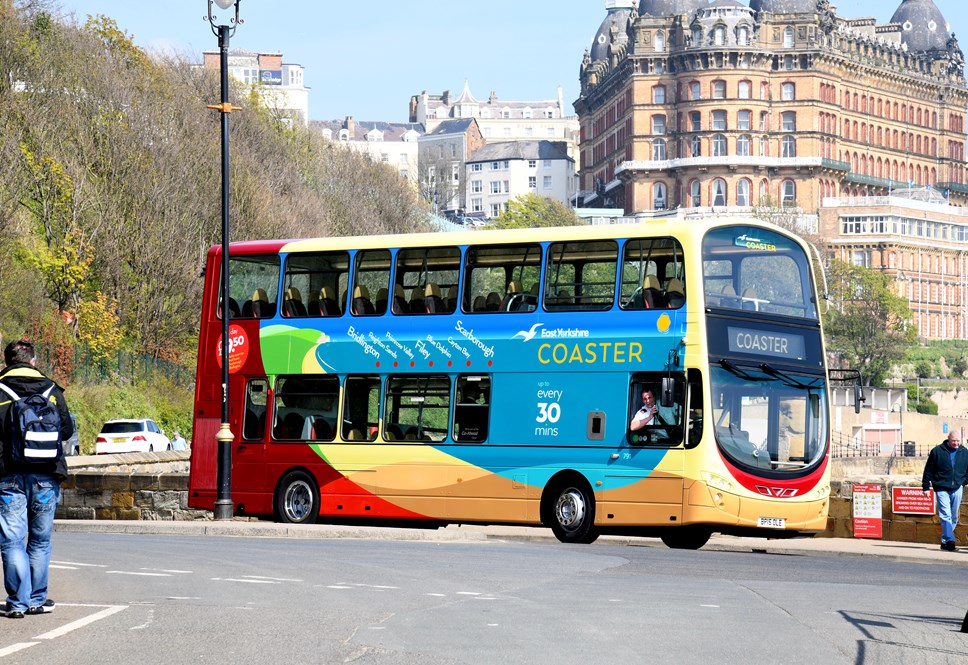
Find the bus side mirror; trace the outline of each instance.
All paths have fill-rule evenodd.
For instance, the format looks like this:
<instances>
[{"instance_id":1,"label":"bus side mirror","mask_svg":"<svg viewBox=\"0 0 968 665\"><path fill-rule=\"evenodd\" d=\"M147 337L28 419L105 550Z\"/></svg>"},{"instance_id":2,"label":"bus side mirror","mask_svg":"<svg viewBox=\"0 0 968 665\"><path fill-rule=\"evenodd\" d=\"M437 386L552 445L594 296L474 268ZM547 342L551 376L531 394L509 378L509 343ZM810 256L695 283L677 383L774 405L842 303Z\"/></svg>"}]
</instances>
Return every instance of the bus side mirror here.
<instances>
[{"instance_id":1,"label":"bus side mirror","mask_svg":"<svg viewBox=\"0 0 968 665\"><path fill-rule=\"evenodd\" d=\"M858 385L854 385L854 405L855 413L860 413L861 409L861 403L867 400L866 399L863 394L862 386Z\"/></svg>"},{"instance_id":2,"label":"bus side mirror","mask_svg":"<svg viewBox=\"0 0 968 665\"><path fill-rule=\"evenodd\" d=\"M661 406L667 408L674 406L674 394L675 382L672 377L663 377L661 387L660 404Z\"/></svg>"}]
</instances>

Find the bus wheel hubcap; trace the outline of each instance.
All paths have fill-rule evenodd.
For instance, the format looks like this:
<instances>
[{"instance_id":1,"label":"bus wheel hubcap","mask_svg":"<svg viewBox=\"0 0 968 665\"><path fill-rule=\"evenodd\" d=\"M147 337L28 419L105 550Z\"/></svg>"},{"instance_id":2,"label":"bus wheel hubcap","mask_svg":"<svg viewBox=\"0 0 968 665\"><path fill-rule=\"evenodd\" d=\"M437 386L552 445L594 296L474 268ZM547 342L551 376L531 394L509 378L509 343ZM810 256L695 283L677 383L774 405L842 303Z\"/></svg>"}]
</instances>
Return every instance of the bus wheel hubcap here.
<instances>
[{"instance_id":1,"label":"bus wheel hubcap","mask_svg":"<svg viewBox=\"0 0 968 665\"><path fill-rule=\"evenodd\" d=\"M582 523L585 517L586 508L584 498L580 492L574 489L570 489L562 493L558 499L556 506L556 515L558 523L564 528L570 530L574 529Z\"/></svg>"},{"instance_id":2,"label":"bus wheel hubcap","mask_svg":"<svg viewBox=\"0 0 968 665\"><path fill-rule=\"evenodd\" d=\"M302 521L308 514L312 505L312 490L306 482L300 480L293 483L287 488L285 496L285 509L287 516L294 521Z\"/></svg>"}]
</instances>

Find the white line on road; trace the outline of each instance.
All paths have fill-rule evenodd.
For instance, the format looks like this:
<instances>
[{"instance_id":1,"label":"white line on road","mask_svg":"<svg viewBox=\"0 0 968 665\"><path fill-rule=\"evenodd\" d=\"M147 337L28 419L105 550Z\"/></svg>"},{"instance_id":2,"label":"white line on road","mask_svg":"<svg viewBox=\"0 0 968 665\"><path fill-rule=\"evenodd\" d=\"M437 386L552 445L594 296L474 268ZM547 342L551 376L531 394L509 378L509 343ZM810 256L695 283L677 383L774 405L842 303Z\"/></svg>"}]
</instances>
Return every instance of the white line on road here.
<instances>
[{"instance_id":1,"label":"white line on road","mask_svg":"<svg viewBox=\"0 0 968 665\"><path fill-rule=\"evenodd\" d=\"M52 563L69 566L84 567L95 567L106 568L108 565L98 564L84 563L65 561L52 561Z\"/></svg>"},{"instance_id":2,"label":"white line on road","mask_svg":"<svg viewBox=\"0 0 968 665\"><path fill-rule=\"evenodd\" d=\"M29 642L27 643L17 643L9 646L0 650L0 658L4 657L22 650L39 644L38 642Z\"/></svg>"},{"instance_id":3,"label":"white line on road","mask_svg":"<svg viewBox=\"0 0 968 665\"><path fill-rule=\"evenodd\" d=\"M62 565L50 563L49 568L54 569L77 570L78 568L77 566L69 565Z\"/></svg>"},{"instance_id":4,"label":"white line on road","mask_svg":"<svg viewBox=\"0 0 968 665\"><path fill-rule=\"evenodd\" d=\"M193 571L180 570L168 569L146 568L142 568L139 570L148 571L154 571L167 573L174 574L192 574Z\"/></svg>"},{"instance_id":5,"label":"white line on road","mask_svg":"<svg viewBox=\"0 0 968 665\"><path fill-rule=\"evenodd\" d=\"M173 576L169 573L144 572L134 571L130 571L110 570L105 572L108 574L116 574L123 575L144 576L167 577Z\"/></svg>"},{"instance_id":6,"label":"white line on road","mask_svg":"<svg viewBox=\"0 0 968 665\"><path fill-rule=\"evenodd\" d=\"M244 578L258 580L268 580L278 582L301 582L305 581L300 579L280 578L262 576L246 575L248 576L243 576Z\"/></svg>"},{"instance_id":7,"label":"white line on road","mask_svg":"<svg viewBox=\"0 0 968 665\"><path fill-rule=\"evenodd\" d=\"M278 584L278 582L269 580L255 579L224 578L219 578L209 578L213 581L218 581L237 582L241 583L264 584Z\"/></svg>"},{"instance_id":8,"label":"white line on road","mask_svg":"<svg viewBox=\"0 0 968 665\"><path fill-rule=\"evenodd\" d=\"M53 639L83 627L96 621L100 620L127 609L128 605L115 606L93 605L81 605L62 603L57 604L63 607L69 606L78 607L105 607L101 611L70 623L48 632L37 636L33 639L44 640Z\"/></svg>"}]
</instances>

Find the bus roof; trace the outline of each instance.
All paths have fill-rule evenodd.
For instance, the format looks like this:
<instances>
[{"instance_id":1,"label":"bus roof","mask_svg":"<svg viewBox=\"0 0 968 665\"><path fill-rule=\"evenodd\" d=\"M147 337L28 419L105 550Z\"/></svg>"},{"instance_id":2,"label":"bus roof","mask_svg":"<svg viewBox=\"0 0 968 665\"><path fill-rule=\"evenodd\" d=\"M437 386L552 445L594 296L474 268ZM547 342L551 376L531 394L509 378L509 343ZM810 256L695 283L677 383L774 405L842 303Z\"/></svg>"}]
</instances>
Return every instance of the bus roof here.
<instances>
[{"instance_id":1,"label":"bus roof","mask_svg":"<svg viewBox=\"0 0 968 665\"><path fill-rule=\"evenodd\" d=\"M749 225L771 229L788 235L792 234L768 222L754 218L718 217L698 220L664 219L652 219L638 224L566 226L500 230L484 230L473 232L434 232L364 236L340 236L303 239L244 241L231 243L231 253L245 255L301 251L349 250L395 247L403 248L446 245L467 246L482 244L578 240L615 237L634 237L644 233L649 236L681 234L685 226L703 233L711 229L724 226ZM211 247L210 253L221 254L221 245Z\"/></svg>"}]
</instances>

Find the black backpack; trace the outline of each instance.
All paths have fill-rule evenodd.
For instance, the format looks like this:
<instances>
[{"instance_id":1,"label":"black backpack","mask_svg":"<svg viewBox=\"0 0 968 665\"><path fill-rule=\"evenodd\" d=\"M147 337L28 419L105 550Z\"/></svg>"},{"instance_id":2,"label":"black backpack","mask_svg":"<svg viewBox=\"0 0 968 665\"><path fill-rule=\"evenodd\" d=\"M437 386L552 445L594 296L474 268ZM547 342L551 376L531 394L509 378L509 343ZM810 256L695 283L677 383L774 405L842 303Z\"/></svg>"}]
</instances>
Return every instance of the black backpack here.
<instances>
[{"instance_id":1,"label":"black backpack","mask_svg":"<svg viewBox=\"0 0 968 665\"><path fill-rule=\"evenodd\" d=\"M10 458L14 463L37 464L47 464L60 460L63 456L61 441L61 418L57 406L50 398L54 383L44 392L22 397L1 382L0 389L12 398L4 428L9 432Z\"/></svg>"}]
</instances>

